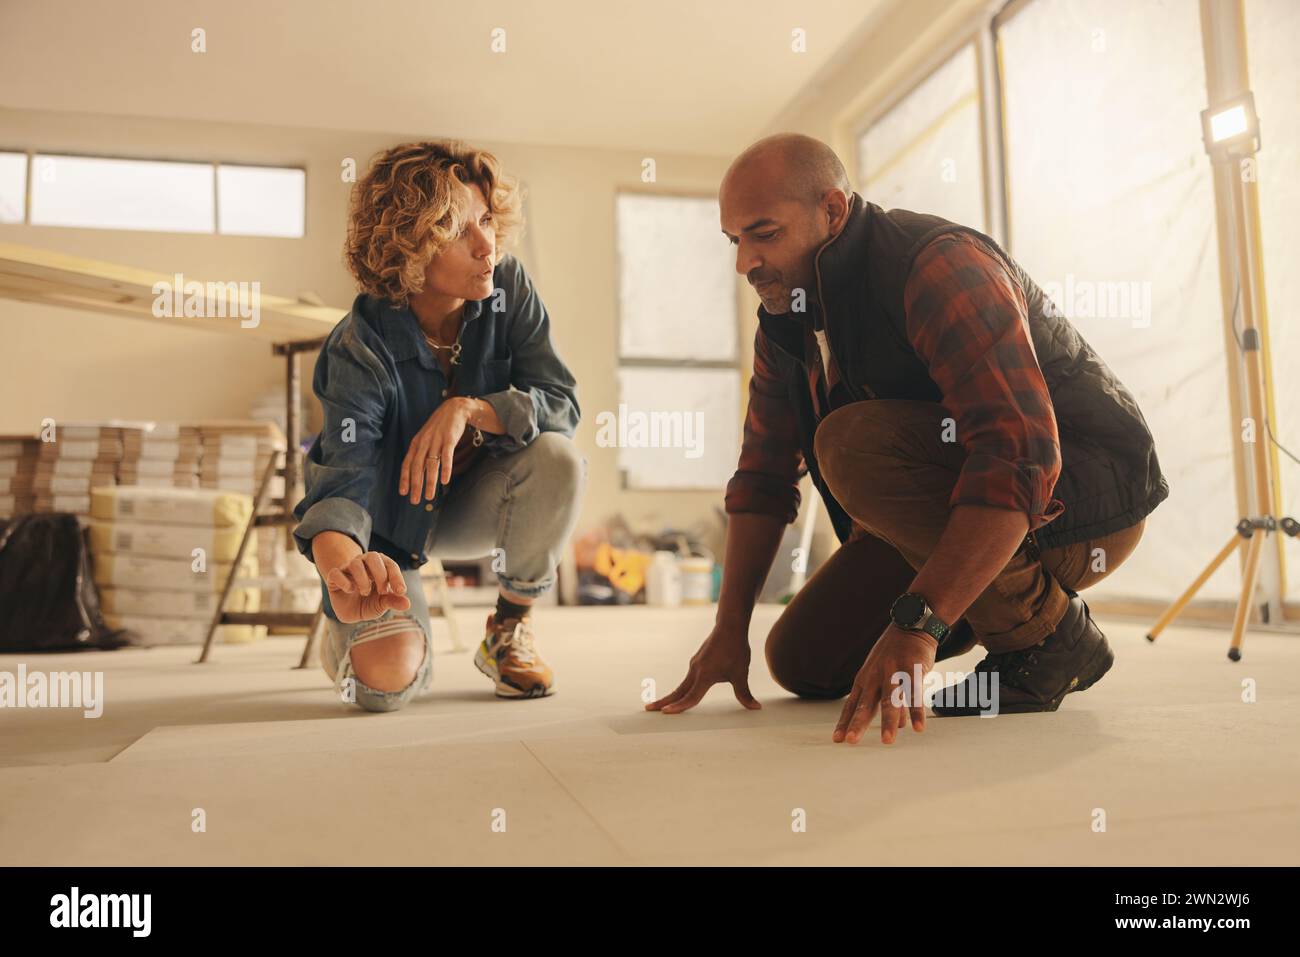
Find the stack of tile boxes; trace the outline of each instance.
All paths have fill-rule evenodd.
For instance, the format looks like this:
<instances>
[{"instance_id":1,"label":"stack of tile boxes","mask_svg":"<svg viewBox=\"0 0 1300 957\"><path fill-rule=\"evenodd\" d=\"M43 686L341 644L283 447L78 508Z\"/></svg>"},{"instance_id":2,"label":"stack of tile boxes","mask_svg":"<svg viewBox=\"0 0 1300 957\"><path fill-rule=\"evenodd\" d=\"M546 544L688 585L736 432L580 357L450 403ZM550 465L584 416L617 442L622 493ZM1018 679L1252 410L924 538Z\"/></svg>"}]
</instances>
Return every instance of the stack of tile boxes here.
<instances>
[{"instance_id":1,"label":"stack of tile boxes","mask_svg":"<svg viewBox=\"0 0 1300 957\"><path fill-rule=\"evenodd\" d=\"M66 512L75 514L84 523L89 516L92 487L116 485L118 467L123 455L123 426L110 423L70 423L53 425L43 431L38 446L32 487L33 499L32 510L36 512Z\"/></svg>"},{"instance_id":2,"label":"stack of tile boxes","mask_svg":"<svg viewBox=\"0 0 1300 957\"><path fill-rule=\"evenodd\" d=\"M152 423L149 429L133 429L125 432L123 438L123 457L118 473L118 484L136 486L194 488L199 486L200 437L197 427L170 423Z\"/></svg>"},{"instance_id":3,"label":"stack of tile boxes","mask_svg":"<svg viewBox=\"0 0 1300 957\"><path fill-rule=\"evenodd\" d=\"M31 436L14 434L0 437L0 519L5 519L33 510L35 501L33 486L37 462L39 440Z\"/></svg>"},{"instance_id":4,"label":"stack of tile boxes","mask_svg":"<svg viewBox=\"0 0 1300 957\"><path fill-rule=\"evenodd\" d=\"M251 495L216 490L119 486L96 488L92 493L90 529L93 573L109 627L129 629L140 644L197 644L203 641L253 507ZM258 588L236 588L232 590L226 605L226 611L256 611L261 607ZM266 626L222 625L216 637L222 642L249 641L266 636ZM257 574L255 556L240 566L240 578Z\"/></svg>"},{"instance_id":5,"label":"stack of tile boxes","mask_svg":"<svg viewBox=\"0 0 1300 957\"><path fill-rule=\"evenodd\" d=\"M169 423L125 422L118 420L53 425L38 436L7 436L0 443L0 518L30 512L71 512L85 523L89 518L91 490L97 486L134 485L161 487L197 487L199 450L198 428Z\"/></svg>"},{"instance_id":6,"label":"stack of tile boxes","mask_svg":"<svg viewBox=\"0 0 1300 957\"><path fill-rule=\"evenodd\" d=\"M218 492L237 493L251 504L272 455L281 463L287 444L280 428L270 421L214 420L193 425L109 421L55 426L49 442L38 437L17 435L0 438L0 518L32 511L65 511L92 525L91 550L95 582L105 595L105 612L120 627L133 627L147 644L202 641L243 528L166 517L205 515ZM314 565L295 553L285 553L283 527L258 528L240 570L240 577L297 575L306 582L314 575ZM226 610L255 610L259 607L314 611L319 600L318 584L302 583L285 591L272 585L233 593ZM110 496L113 487L190 489L202 495L149 500L150 519L140 519L133 495ZM196 562L191 552L203 542L180 548L186 535L221 544L218 561ZM224 627L218 633L223 640L251 640L267 633L265 627ZM284 492L284 477L274 475L268 488L267 512ZM103 488L98 514L91 516L93 489Z\"/></svg>"},{"instance_id":7,"label":"stack of tile boxes","mask_svg":"<svg viewBox=\"0 0 1300 957\"><path fill-rule=\"evenodd\" d=\"M212 420L198 423L202 452L200 482L202 487L239 492L255 497L266 469L273 457L281 465L287 444L283 431L273 422L262 420ZM287 571L283 526L257 528L249 552L255 555L261 574L267 577L283 577ZM284 476L272 476L263 512L276 511L274 502L284 495ZM262 589L262 608L288 610L282 601L279 587L268 585Z\"/></svg>"}]
</instances>

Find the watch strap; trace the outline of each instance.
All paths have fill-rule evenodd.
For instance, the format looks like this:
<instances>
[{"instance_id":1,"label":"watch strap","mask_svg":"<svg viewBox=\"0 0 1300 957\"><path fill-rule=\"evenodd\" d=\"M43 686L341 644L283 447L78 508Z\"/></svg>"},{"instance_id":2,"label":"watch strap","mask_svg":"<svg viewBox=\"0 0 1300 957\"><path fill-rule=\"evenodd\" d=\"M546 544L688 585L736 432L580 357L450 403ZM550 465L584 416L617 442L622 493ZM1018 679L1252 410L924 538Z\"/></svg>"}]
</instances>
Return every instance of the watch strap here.
<instances>
[{"instance_id":1,"label":"watch strap","mask_svg":"<svg viewBox=\"0 0 1300 957\"><path fill-rule=\"evenodd\" d=\"M942 642L949 632L951 628L935 615L930 612L917 630L922 631L928 634L939 642Z\"/></svg>"}]
</instances>

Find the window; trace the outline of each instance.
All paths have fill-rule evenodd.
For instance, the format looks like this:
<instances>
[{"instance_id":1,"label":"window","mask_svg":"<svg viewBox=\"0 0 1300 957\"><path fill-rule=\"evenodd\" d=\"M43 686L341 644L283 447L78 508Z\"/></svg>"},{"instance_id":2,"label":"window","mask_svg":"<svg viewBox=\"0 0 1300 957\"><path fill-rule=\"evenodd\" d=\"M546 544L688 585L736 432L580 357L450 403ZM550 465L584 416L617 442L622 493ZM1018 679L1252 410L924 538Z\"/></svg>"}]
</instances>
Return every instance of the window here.
<instances>
[{"instance_id":1,"label":"window","mask_svg":"<svg viewBox=\"0 0 1300 957\"><path fill-rule=\"evenodd\" d=\"M212 164L150 161L36 154L33 158L30 223L37 225L197 233L215 231Z\"/></svg>"},{"instance_id":2,"label":"window","mask_svg":"<svg viewBox=\"0 0 1300 957\"><path fill-rule=\"evenodd\" d=\"M305 205L305 171L301 169L47 154L32 156L29 221L32 225L299 238L304 237ZM24 222L27 156L21 153L0 153L0 222Z\"/></svg>"},{"instance_id":3,"label":"window","mask_svg":"<svg viewBox=\"0 0 1300 957\"><path fill-rule=\"evenodd\" d=\"M902 208L935 215L985 231L977 59L973 44L967 44L867 128L858 141L857 165L864 198L884 208Z\"/></svg>"},{"instance_id":4,"label":"window","mask_svg":"<svg viewBox=\"0 0 1300 957\"><path fill-rule=\"evenodd\" d=\"M301 238L304 234L305 171L298 169L222 165L217 168L218 223L221 234Z\"/></svg>"},{"instance_id":5,"label":"window","mask_svg":"<svg viewBox=\"0 0 1300 957\"><path fill-rule=\"evenodd\" d=\"M598 443L616 445L627 489L721 489L731 477L739 455L740 409L736 284L731 247L720 230L717 199L624 193L616 199L617 240L619 259L619 410L597 419Z\"/></svg>"},{"instance_id":6,"label":"window","mask_svg":"<svg viewBox=\"0 0 1300 957\"><path fill-rule=\"evenodd\" d=\"M22 223L24 219L26 192L27 156L23 153L0 152L0 223Z\"/></svg>"}]
</instances>

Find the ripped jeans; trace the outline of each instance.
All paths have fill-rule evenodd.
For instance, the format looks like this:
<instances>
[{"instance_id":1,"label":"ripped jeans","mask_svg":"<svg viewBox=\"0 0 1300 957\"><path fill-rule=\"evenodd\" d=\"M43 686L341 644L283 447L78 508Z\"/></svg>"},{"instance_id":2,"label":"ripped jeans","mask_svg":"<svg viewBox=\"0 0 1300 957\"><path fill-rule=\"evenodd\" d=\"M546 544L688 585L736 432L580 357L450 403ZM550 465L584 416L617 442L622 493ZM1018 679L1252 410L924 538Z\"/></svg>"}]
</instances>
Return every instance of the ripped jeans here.
<instances>
[{"instance_id":1,"label":"ripped jeans","mask_svg":"<svg viewBox=\"0 0 1300 957\"><path fill-rule=\"evenodd\" d=\"M523 450L482 458L452 486L426 547L428 556L461 561L493 555L498 579L509 592L522 597L539 597L552 587L561 555L576 523L589 465L572 440L558 432L543 432ZM377 619L350 623L339 622L327 604L321 660L341 697L368 711L396 711L431 684L433 664L432 627L419 569L403 568L410 608L401 612L390 609ZM424 661L407 687L397 691L383 691L365 686L351 666L351 649L358 645L418 629L424 639ZM323 588L325 603L329 592Z\"/></svg>"}]
</instances>

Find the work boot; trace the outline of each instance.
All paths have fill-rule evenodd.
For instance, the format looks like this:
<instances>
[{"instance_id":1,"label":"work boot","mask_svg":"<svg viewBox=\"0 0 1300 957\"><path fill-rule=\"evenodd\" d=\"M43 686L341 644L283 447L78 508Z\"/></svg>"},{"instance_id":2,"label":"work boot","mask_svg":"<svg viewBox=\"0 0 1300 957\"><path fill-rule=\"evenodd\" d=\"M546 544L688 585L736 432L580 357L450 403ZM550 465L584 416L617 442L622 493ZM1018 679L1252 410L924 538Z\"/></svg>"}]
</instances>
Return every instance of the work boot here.
<instances>
[{"instance_id":1,"label":"work boot","mask_svg":"<svg viewBox=\"0 0 1300 957\"><path fill-rule=\"evenodd\" d=\"M985 711L1006 714L1056 711L1067 693L1083 691L1095 684L1111 667L1114 657L1104 635L1092 620L1086 603L1074 592L1067 590L1069 601L1065 615L1055 630L1038 644L1021 650L986 656L963 682L946 687L935 694L930 704L937 716L973 716ZM996 695L994 708L980 702L981 683L986 699L990 693Z\"/></svg>"}]
</instances>

